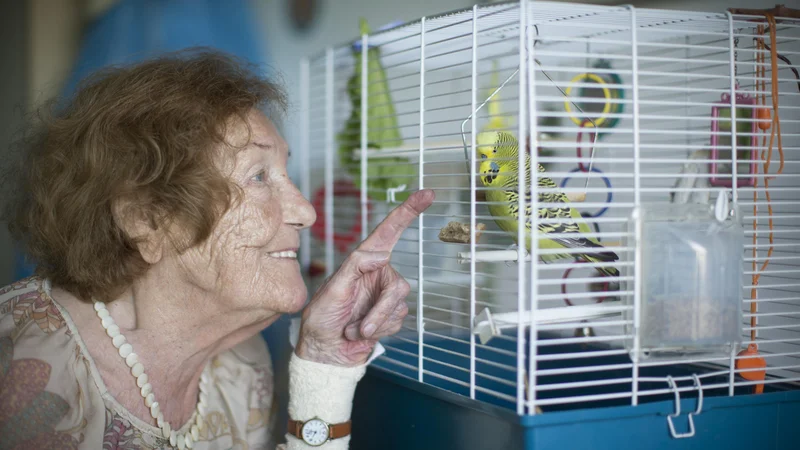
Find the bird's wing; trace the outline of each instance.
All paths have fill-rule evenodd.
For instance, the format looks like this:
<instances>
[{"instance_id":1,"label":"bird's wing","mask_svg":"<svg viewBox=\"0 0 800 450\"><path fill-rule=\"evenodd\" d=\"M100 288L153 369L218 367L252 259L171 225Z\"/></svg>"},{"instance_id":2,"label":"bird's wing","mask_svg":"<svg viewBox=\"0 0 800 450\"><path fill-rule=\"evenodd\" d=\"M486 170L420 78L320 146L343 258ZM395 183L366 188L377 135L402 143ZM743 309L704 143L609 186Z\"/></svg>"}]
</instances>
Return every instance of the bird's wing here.
<instances>
[{"instance_id":1,"label":"bird's wing","mask_svg":"<svg viewBox=\"0 0 800 450\"><path fill-rule=\"evenodd\" d=\"M538 185L540 189L537 202L553 204L553 206L538 208L538 215L539 219L561 219L561 223L547 223L538 225L539 232L546 235L559 234L576 234L576 237L547 237L552 241L566 248L605 248L601 245L590 239L580 235L582 232L580 223L574 220L575 216L580 214L572 208L566 195L558 189L557 185L550 177L538 177ZM531 201L530 185L528 182L526 190L526 211L528 219L526 225L527 230L531 228ZM597 254L598 259L612 261L618 258L612 251L609 255ZM516 203L518 198L517 191L507 194ZM539 165L539 172L544 172L543 168ZM518 211L518 206L513 209Z\"/></svg>"}]
</instances>

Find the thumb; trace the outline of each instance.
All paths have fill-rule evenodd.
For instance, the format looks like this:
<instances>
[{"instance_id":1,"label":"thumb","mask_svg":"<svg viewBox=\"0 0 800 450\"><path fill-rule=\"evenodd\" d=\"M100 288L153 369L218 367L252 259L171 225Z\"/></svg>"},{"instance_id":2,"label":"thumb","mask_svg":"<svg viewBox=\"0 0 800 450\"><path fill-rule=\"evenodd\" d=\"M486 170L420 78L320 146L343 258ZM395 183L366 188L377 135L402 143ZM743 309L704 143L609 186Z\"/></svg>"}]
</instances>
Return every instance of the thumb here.
<instances>
[{"instance_id":1,"label":"thumb","mask_svg":"<svg viewBox=\"0 0 800 450\"><path fill-rule=\"evenodd\" d=\"M391 253L387 251L372 251L356 250L349 255L342 265L337 278L341 278L341 282L351 282L360 278L364 275L375 271L389 264Z\"/></svg>"},{"instance_id":2,"label":"thumb","mask_svg":"<svg viewBox=\"0 0 800 450\"><path fill-rule=\"evenodd\" d=\"M355 341L361 338L360 328L363 320L358 320L352 323L345 328L344 332L345 338L351 341Z\"/></svg>"}]
</instances>

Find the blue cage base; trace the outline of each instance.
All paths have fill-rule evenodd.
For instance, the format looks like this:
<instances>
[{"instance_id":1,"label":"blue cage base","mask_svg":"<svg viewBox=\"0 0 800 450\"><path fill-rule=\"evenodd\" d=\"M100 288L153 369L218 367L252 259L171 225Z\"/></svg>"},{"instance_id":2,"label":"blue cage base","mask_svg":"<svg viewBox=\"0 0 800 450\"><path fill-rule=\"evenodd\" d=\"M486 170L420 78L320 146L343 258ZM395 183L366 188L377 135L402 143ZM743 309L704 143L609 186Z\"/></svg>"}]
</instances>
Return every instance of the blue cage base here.
<instances>
[{"instance_id":1,"label":"blue cage base","mask_svg":"<svg viewBox=\"0 0 800 450\"><path fill-rule=\"evenodd\" d=\"M485 450L515 449L538 450L593 449L651 449L800 450L800 391L771 383L762 395L750 395L747 390L738 390L732 398L720 390L705 390L702 413L694 417L695 436L681 439L672 438L666 417L674 412L675 403L673 395L645 397L647 402L636 407L630 406L630 399L614 399L588 403L545 407L544 413L534 416L518 416L508 403L484 394L476 401L464 396L466 387L431 376L425 376L426 384L418 383L416 371L378 360L370 368L356 391L353 413L353 435L350 448L354 450L393 449L433 449ZM697 399L687 394L681 394L681 415L673 420L677 434L689 431L688 414L697 408ZM683 376L691 374L692 368L685 366L648 368L646 376ZM453 366L465 366L464 358L448 353L437 354L426 348L426 355ZM590 387L574 395L630 389L630 385ZM443 366L435 371L457 379L463 376L463 371ZM509 371L492 371L489 365L484 372L514 381L517 375ZM435 343L439 347L458 351L459 341L444 340ZM575 366L581 363L567 360L545 365L549 368ZM559 383L582 378L579 373L547 381ZM610 357L591 364L610 364L629 359ZM417 351L413 345L404 348L393 343L392 347L411 352ZM512 394L508 386L500 384L494 387ZM587 346L575 346L575 351L585 351ZM620 376L610 370L608 377ZM407 364L417 365L411 357Z\"/></svg>"}]
</instances>

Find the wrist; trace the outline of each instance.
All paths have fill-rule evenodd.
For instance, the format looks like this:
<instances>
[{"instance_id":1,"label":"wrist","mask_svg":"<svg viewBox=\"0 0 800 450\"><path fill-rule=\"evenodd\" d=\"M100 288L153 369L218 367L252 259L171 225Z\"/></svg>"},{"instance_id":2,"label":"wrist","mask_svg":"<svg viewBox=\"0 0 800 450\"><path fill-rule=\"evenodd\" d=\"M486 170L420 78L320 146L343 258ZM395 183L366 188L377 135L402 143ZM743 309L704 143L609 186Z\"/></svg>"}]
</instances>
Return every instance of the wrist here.
<instances>
[{"instance_id":1,"label":"wrist","mask_svg":"<svg viewBox=\"0 0 800 450\"><path fill-rule=\"evenodd\" d=\"M301 336L295 348L295 352L296 356L304 360L322 364L343 367L354 367L366 364L374 346L375 341L344 341L336 342L337 340L326 345L316 339L308 337L304 337L301 332Z\"/></svg>"}]
</instances>

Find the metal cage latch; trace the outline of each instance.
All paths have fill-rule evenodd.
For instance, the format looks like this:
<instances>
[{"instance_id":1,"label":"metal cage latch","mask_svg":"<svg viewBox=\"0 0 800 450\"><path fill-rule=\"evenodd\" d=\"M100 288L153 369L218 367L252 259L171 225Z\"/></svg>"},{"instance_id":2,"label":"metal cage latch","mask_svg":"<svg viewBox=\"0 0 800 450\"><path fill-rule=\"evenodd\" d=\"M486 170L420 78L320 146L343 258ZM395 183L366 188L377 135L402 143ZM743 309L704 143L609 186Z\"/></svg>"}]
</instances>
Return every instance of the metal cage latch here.
<instances>
[{"instance_id":1,"label":"metal cage latch","mask_svg":"<svg viewBox=\"0 0 800 450\"><path fill-rule=\"evenodd\" d=\"M667 419L670 432L672 437L677 439L684 438L689 438L695 436L695 429L693 417L698 415L702 412L703 400L703 395L702 386L698 376L694 373L692 377L694 384L698 391L698 398L697 409L692 413L688 413L689 429L688 433L677 433L674 425L673 418L677 418L681 414L680 398L680 394L674 379L670 376L667 377L667 381L670 387L673 391L675 395L675 413L668 415Z\"/></svg>"}]
</instances>

